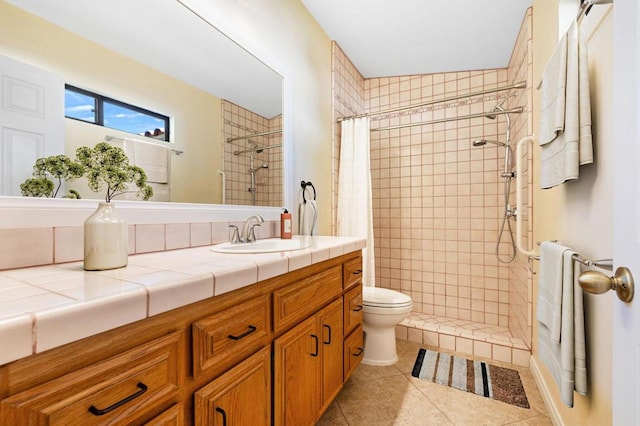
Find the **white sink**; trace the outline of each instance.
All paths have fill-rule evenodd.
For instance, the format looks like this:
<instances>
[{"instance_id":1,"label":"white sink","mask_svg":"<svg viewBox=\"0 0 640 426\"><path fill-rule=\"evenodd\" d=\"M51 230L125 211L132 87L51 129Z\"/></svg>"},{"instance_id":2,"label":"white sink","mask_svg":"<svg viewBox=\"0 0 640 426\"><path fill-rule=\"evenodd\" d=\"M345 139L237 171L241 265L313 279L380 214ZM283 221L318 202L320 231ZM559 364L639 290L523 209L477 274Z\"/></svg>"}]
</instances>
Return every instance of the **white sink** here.
<instances>
[{"instance_id":1,"label":"white sink","mask_svg":"<svg viewBox=\"0 0 640 426\"><path fill-rule=\"evenodd\" d=\"M313 241L311 237L304 237L296 236L291 239L281 239L277 238L269 239L264 239L249 243L239 243L233 244L229 242L216 245L211 248L211 251L219 253L252 254L250 253L265 253L291 251L305 249L311 246Z\"/></svg>"}]
</instances>

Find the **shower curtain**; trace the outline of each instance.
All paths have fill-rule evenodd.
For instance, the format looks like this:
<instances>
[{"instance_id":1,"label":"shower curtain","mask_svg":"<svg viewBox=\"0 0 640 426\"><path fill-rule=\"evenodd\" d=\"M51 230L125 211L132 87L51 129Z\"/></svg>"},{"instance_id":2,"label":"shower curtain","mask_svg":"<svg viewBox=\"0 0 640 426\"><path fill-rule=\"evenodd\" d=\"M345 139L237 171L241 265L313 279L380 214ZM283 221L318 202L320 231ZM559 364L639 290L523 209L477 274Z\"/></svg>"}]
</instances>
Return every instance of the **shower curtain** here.
<instances>
[{"instance_id":1,"label":"shower curtain","mask_svg":"<svg viewBox=\"0 0 640 426\"><path fill-rule=\"evenodd\" d=\"M368 286L375 286L375 268L372 199L370 160L370 136L369 117L350 119L342 121L342 129L338 183L337 220L337 230L338 236L346 236L366 238L366 246L363 250L363 285Z\"/></svg>"}]
</instances>

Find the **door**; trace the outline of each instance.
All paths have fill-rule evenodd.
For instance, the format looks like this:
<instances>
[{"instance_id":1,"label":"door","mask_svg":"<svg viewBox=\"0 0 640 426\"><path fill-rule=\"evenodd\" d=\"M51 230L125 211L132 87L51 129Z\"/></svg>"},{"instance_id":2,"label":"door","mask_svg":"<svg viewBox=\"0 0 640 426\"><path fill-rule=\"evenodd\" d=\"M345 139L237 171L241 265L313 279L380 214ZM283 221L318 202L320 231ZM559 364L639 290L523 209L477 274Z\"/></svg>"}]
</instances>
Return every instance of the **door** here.
<instances>
[{"instance_id":1,"label":"door","mask_svg":"<svg viewBox=\"0 0 640 426\"><path fill-rule=\"evenodd\" d=\"M638 182L640 159L640 86L637 79L640 74L640 33L637 25L640 20L640 8L635 0L617 0L614 4L614 103L616 107L614 129L615 171L614 176L614 267L625 266L629 268L636 280L636 293L633 300L627 304L616 300L613 312L613 398L613 425L640 425L640 320L640 297L637 290L640 278L640 186Z\"/></svg>"},{"instance_id":2,"label":"door","mask_svg":"<svg viewBox=\"0 0 640 426\"><path fill-rule=\"evenodd\" d=\"M60 76L5 56L0 55L0 195L8 195L17 196L21 195L20 184L28 178L32 177L33 166L37 158L60 154L64 154L64 81ZM64 187L60 190L64 194Z\"/></svg>"}]
</instances>

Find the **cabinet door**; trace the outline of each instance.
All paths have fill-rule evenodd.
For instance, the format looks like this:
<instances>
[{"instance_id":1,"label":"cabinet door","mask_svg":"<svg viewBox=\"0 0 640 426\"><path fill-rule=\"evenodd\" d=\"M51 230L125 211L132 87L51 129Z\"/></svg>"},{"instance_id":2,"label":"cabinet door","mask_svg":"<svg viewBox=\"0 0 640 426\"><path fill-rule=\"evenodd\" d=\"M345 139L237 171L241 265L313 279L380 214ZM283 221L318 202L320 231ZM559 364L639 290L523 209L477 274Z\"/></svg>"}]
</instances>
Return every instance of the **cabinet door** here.
<instances>
[{"instance_id":1,"label":"cabinet door","mask_svg":"<svg viewBox=\"0 0 640 426\"><path fill-rule=\"evenodd\" d=\"M342 299L339 299L334 302L319 312L317 316L319 331L321 338L322 374L322 389L321 412L325 410L341 389L343 382L343 306Z\"/></svg>"},{"instance_id":2,"label":"cabinet door","mask_svg":"<svg viewBox=\"0 0 640 426\"><path fill-rule=\"evenodd\" d=\"M320 380L321 365L320 348L320 341L316 328L316 317L310 317L274 341L274 424L300 426L313 425L317 417L319 402L321 397Z\"/></svg>"},{"instance_id":3,"label":"cabinet door","mask_svg":"<svg viewBox=\"0 0 640 426\"><path fill-rule=\"evenodd\" d=\"M195 393L195 419L196 425L208 426L215 425L227 426L236 425L246 425L257 426L270 424L271 416L271 374L270 351L268 347L258 352L207 385Z\"/></svg>"}]
</instances>

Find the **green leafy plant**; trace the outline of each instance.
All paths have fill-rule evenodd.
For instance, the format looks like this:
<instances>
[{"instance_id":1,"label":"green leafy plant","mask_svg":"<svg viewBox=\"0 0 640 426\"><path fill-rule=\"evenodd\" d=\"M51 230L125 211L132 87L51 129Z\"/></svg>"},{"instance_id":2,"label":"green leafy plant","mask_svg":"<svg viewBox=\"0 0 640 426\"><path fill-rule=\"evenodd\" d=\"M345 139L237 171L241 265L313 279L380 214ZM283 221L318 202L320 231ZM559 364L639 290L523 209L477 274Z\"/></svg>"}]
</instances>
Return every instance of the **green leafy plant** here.
<instances>
[{"instance_id":1,"label":"green leafy plant","mask_svg":"<svg viewBox=\"0 0 640 426\"><path fill-rule=\"evenodd\" d=\"M83 175L87 178L89 188L97 193L106 186L105 202L110 202L112 198L128 191L128 183L134 183L138 188L138 194L143 200L147 200L153 196L153 189L146 182L147 177L143 169L138 166L130 165L128 158L122 149L111 145L105 142L100 142L93 148L84 146L76 149L76 161L82 166L84 171Z\"/></svg>"},{"instance_id":2,"label":"green leafy plant","mask_svg":"<svg viewBox=\"0 0 640 426\"><path fill-rule=\"evenodd\" d=\"M20 186L21 191L24 196L56 198L64 180L76 179L82 176L84 170L83 166L64 155L57 155L37 159L33 167L33 178L26 179ZM70 189L64 198L80 198L79 193Z\"/></svg>"}]
</instances>

